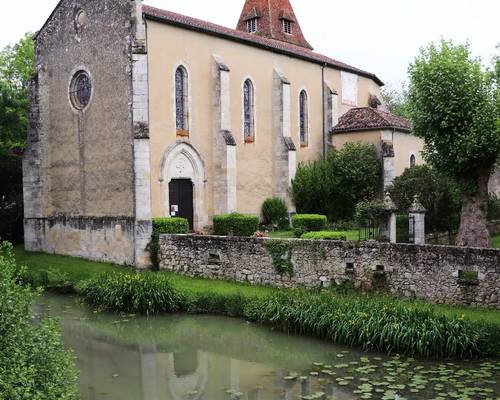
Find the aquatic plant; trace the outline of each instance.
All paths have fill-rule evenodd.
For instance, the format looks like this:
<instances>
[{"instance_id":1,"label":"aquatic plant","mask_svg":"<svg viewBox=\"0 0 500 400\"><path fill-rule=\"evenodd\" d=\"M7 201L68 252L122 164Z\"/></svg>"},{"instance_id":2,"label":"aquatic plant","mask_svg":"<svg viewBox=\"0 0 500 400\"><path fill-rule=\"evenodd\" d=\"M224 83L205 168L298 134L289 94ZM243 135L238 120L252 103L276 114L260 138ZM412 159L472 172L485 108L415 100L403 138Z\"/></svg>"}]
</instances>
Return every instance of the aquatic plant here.
<instances>
[{"instance_id":1,"label":"aquatic plant","mask_svg":"<svg viewBox=\"0 0 500 400\"><path fill-rule=\"evenodd\" d=\"M431 307L420 304L418 307L387 297L336 295L299 290L287 290L250 302L245 311L245 317L258 322L268 324L290 333L304 334L327 338L334 342L351 346L359 346L366 350L378 350L391 353L401 353L427 357L468 357L480 352L483 344L481 332L466 320L458 318L451 319L436 313Z\"/></svg>"},{"instance_id":2,"label":"aquatic plant","mask_svg":"<svg viewBox=\"0 0 500 400\"><path fill-rule=\"evenodd\" d=\"M185 298L171 285L170 280L167 275L151 272L137 273L129 273L117 274L111 273L103 274L93 279L81 282L76 288L78 292L89 305L102 310L120 312L150 314L173 312L178 311L185 302Z\"/></svg>"},{"instance_id":3,"label":"aquatic plant","mask_svg":"<svg viewBox=\"0 0 500 400\"><path fill-rule=\"evenodd\" d=\"M448 317L436 312L431 305L401 301L391 297L354 294L339 294L301 289L273 290L260 295L252 295L241 292L220 292L208 290L191 290L175 287L168 275L161 273L145 272L129 274L107 274L86 282L78 287L79 293L87 303L95 307L111 311L139 313L157 313L183 311L193 313L209 313L240 317L277 328L289 333L304 334L327 339L335 343L361 347L366 350L374 350L427 357L469 357L483 353L494 354L498 333L459 317Z\"/></svg>"}]
</instances>

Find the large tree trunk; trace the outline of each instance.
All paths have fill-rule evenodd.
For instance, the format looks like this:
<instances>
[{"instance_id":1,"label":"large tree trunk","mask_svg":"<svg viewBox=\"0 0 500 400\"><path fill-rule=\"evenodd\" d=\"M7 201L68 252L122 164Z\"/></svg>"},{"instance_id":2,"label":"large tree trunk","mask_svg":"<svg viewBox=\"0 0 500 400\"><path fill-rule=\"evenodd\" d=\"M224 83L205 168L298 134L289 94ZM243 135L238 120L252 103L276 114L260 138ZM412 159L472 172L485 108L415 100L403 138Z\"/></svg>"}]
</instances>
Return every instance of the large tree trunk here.
<instances>
[{"instance_id":1,"label":"large tree trunk","mask_svg":"<svg viewBox=\"0 0 500 400\"><path fill-rule=\"evenodd\" d=\"M483 247L487 248L491 247L491 241L487 221L488 191L489 173L481 173L477 180L477 190L475 193L467 194L464 197L462 206L460 226L456 242L456 246L471 247Z\"/></svg>"}]
</instances>

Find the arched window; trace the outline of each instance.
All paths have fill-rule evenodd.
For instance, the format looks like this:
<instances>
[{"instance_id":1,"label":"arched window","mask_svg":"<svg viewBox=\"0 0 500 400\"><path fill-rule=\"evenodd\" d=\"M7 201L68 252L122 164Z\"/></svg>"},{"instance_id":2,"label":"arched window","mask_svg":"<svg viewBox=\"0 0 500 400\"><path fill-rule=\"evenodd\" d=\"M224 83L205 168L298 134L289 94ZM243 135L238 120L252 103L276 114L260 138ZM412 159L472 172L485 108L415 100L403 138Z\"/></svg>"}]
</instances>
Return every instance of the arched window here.
<instances>
[{"instance_id":1,"label":"arched window","mask_svg":"<svg viewBox=\"0 0 500 400\"><path fill-rule=\"evenodd\" d=\"M299 108L300 140L301 146L308 146L308 135L309 134L308 129L308 97L306 91L302 90L300 93L299 104Z\"/></svg>"},{"instance_id":2,"label":"arched window","mask_svg":"<svg viewBox=\"0 0 500 400\"><path fill-rule=\"evenodd\" d=\"M412 167L416 166L416 159L415 155L412 154L410 158L410 167Z\"/></svg>"},{"instance_id":3,"label":"arched window","mask_svg":"<svg viewBox=\"0 0 500 400\"><path fill-rule=\"evenodd\" d=\"M188 77L186 69L182 66L179 66L175 73L175 96L176 118L176 126L177 134L181 136L189 136L188 105Z\"/></svg>"},{"instance_id":4,"label":"arched window","mask_svg":"<svg viewBox=\"0 0 500 400\"><path fill-rule=\"evenodd\" d=\"M243 93L243 99L244 129L244 137L246 143L255 141L255 96L253 83L249 78L244 82Z\"/></svg>"}]
</instances>

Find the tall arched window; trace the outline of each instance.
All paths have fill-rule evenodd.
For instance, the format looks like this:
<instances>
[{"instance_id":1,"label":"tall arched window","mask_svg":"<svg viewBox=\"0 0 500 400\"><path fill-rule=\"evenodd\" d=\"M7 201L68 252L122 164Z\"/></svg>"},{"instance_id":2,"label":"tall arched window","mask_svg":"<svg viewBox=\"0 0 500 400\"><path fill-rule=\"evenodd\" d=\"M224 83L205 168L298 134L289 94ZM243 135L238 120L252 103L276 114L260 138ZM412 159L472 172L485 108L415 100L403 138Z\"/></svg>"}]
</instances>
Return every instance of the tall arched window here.
<instances>
[{"instance_id":1,"label":"tall arched window","mask_svg":"<svg viewBox=\"0 0 500 400\"><path fill-rule=\"evenodd\" d=\"M181 136L189 136L188 105L188 77L186 69L182 66L179 66L175 73L175 96L176 118L176 126L177 134Z\"/></svg>"},{"instance_id":2,"label":"tall arched window","mask_svg":"<svg viewBox=\"0 0 500 400\"><path fill-rule=\"evenodd\" d=\"M306 91L302 90L300 93L299 104L299 118L300 140L301 146L308 146L308 133L309 135L308 128L309 130L308 123L308 97Z\"/></svg>"},{"instance_id":3,"label":"tall arched window","mask_svg":"<svg viewBox=\"0 0 500 400\"><path fill-rule=\"evenodd\" d=\"M249 78L244 82L243 93L243 99L244 129L244 137L246 143L255 141L255 95L253 83Z\"/></svg>"},{"instance_id":4,"label":"tall arched window","mask_svg":"<svg viewBox=\"0 0 500 400\"><path fill-rule=\"evenodd\" d=\"M412 154L410 158L410 167L412 167L416 166L416 159L415 155Z\"/></svg>"}]
</instances>

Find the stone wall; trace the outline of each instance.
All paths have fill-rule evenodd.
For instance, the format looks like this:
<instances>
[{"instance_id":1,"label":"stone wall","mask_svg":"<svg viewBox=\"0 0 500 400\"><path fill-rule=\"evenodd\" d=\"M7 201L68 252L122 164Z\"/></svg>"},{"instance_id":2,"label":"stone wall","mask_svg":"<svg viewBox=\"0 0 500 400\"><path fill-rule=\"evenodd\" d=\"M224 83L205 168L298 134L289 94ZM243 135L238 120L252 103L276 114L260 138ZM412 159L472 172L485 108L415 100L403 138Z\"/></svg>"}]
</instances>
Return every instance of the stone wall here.
<instances>
[{"instance_id":1,"label":"stone wall","mask_svg":"<svg viewBox=\"0 0 500 400\"><path fill-rule=\"evenodd\" d=\"M310 287L338 285L350 280L358 287L366 289L381 287L398 296L407 297L415 296L437 303L459 304L500 308L500 250L464 248L437 246L423 246L369 242L364 243L297 240L280 240L181 235L163 235L160 239L160 268L187 275L216 279L223 279L284 287L304 286ZM281 243L283 250L273 261L280 263L292 262L294 272L292 276L278 274L274 265L270 250L276 250L276 243ZM473 272L472 281L469 274L464 277L462 272Z\"/></svg>"},{"instance_id":2,"label":"stone wall","mask_svg":"<svg viewBox=\"0 0 500 400\"><path fill-rule=\"evenodd\" d=\"M148 255L145 248L151 234L148 120L148 86L146 40L140 0L62 0L35 37L35 75L30 84L30 113L28 141L23 164L25 220L25 248L30 251L46 251L142 266L148 265ZM87 105L75 106L73 78L83 70L91 81L90 99Z\"/></svg>"}]
</instances>

